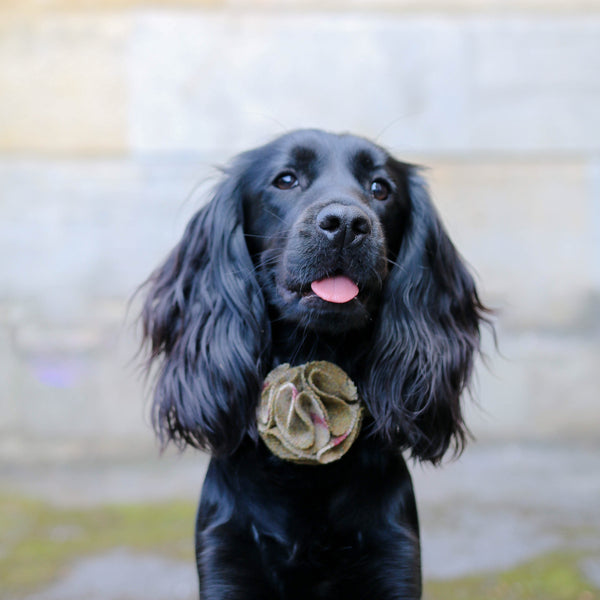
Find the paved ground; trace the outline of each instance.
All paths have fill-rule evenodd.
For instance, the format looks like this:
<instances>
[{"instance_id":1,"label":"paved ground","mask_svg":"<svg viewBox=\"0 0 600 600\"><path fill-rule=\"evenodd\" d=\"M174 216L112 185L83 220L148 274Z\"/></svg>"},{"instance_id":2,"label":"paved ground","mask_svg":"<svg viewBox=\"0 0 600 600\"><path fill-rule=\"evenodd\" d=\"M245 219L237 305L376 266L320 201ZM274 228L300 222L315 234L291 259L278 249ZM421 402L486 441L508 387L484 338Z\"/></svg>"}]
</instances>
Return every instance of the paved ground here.
<instances>
[{"instance_id":1,"label":"paved ground","mask_svg":"<svg viewBox=\"0 0 600 600\"><path fill-rule=\"evenodd\" d=\"M456 578L488 571L504 570L542 554L557 551L578 551L579 568L587 579L600 588L600 447L526 445L473 445L459 461L447 464L439 469L412 466L422 525L424 577L429 580ZM166 457L120 464L84 463L44 466L3 466L1 474L7 490L47 500L56 505L72 507L94 507L116 502L147 502L179 498L196 499L206 462L203 456L191 453L182 457ZM193 598L196 584L193 564L118 548L76 562L63 577L45 589L26 596L26 600L187 600Z\"/></svg>"}]
</instances>

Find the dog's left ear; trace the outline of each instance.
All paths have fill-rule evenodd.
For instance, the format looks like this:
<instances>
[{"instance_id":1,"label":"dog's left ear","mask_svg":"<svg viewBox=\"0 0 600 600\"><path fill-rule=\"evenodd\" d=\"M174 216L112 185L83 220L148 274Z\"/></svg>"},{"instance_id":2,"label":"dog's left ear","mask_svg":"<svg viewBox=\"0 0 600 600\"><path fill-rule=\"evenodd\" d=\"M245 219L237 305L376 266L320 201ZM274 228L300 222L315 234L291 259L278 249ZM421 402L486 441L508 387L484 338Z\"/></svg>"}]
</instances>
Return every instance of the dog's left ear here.
<instances>
[{"instance_id":1,"label":"dog's left ear","mask_svg":"<svg viewBox=\"0 0 600 600\"><path fill-rule=\"evenodd\" d=\"M448 236L432 204L426 185L417 168L393 161L392 165L400 180L405 182L409 203L408 218L395 264L387 278L383 293L383 300L364 377L366 398L375 423L375 432L393 443L411 450L413 457L438 463L452 443L457 453L462 450L467 434L461 411L460 397L471 376L474 357L480 346L480 323L486 320L487 310L480 301L472 278Z\"/></svg>"}]
</instances>

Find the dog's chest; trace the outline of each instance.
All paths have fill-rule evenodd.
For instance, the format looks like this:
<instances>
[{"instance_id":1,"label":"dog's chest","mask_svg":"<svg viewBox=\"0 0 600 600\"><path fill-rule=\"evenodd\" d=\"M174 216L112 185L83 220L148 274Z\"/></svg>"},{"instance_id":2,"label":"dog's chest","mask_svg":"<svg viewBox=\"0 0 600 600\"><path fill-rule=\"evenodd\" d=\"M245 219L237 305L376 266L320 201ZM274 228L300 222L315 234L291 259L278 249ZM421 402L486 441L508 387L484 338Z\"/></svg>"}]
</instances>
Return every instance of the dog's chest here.
<instances>
[{"instance_id":1,"label":"dog's chest","mask_svg":"<svg viewBox=\"0 0 600 600\"><path fill-rule=\"evenodd\" d=\"M363 550L362 532L358 531L341 531L333 524L327 524L324 520L307 527L305 522L300 526L291 526L288 539L274 537L268 534L257 534L256 543L265 572L269 574L272 584L282 592L285 598L287 588L291 586L295 595L304 586L313 595L320 589L325 590L337 580L340 570L344 571L360 561Z\"/></svg>"}]
</instances>

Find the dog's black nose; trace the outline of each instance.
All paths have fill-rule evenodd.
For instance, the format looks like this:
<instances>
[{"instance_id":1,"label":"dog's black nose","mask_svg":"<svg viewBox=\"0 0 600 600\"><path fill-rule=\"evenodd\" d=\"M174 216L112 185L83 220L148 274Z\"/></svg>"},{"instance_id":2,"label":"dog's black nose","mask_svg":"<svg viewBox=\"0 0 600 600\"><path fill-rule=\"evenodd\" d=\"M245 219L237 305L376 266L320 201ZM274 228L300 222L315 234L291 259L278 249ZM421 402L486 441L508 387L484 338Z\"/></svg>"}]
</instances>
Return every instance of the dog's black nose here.
<instances>
[{"instance_id":1,"label":"dog's black nose","mask_svg":"<svg viewBox=\"0 0 600 600\"><path fill-rule=\"evenodd\" d=\"M316 218L316 223L318 228L331 242L340 247L345 247L367 236L371 231L371 223L369 218L365 212L358 206L341 204L342 203L331 203L321 209Z\"/></svg>"}]
</instances>

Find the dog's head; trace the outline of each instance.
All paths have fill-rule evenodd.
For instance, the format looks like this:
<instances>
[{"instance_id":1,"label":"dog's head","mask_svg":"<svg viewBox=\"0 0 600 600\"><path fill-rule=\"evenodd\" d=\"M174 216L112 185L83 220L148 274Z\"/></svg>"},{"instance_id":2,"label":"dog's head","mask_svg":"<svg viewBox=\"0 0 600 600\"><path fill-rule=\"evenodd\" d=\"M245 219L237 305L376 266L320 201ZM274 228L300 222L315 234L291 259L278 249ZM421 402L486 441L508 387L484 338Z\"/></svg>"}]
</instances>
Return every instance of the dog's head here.
<instances>
[{"instance_id":1,"label":"dog's head","mask_svg":"<svg viewBox=\"0 0 600 600\"><path fill-rule=\"evenodd\" d=\"M144 335L151 348L150 362L160 361L154 404L155 425L166 438L223 453L232 452L247 435L255 436L255 407L263 377L272 366L272 323L293 341L297 332L340 339L352 334L353 345L339 346L337 359L347 365L346 354L360 355L360 366L352 374L373 418L372 433L411 451L420 459L438 461L453 441L460 450L466 435L458 400L471 374L473 355L479 346L479 325L485 313L472 280L442 226L416 167L396 161L382 148L362 138L309 130L290 133L234 159L212 200L192 218L179 244L149 280L149 290L143 311Z\"/></svg>"},{"instance_id":2,"label":"dog's head","mask_svg":"<svg viewBox=\"0 0 600 600\"><path fill-rule=\"evenodd\" d=\"M352 136L336 136L315 131L300 131L283 137L268 145L243 156L241 162L247 161L246 182L242 195L244 230L249 250L268 304L279 318L315 331L340 334L347 330L365 327L376 312L389 265L395 259L409 212L406 167L393 161L385 151L366 140Z\"/></svg>"}]
</instances>

